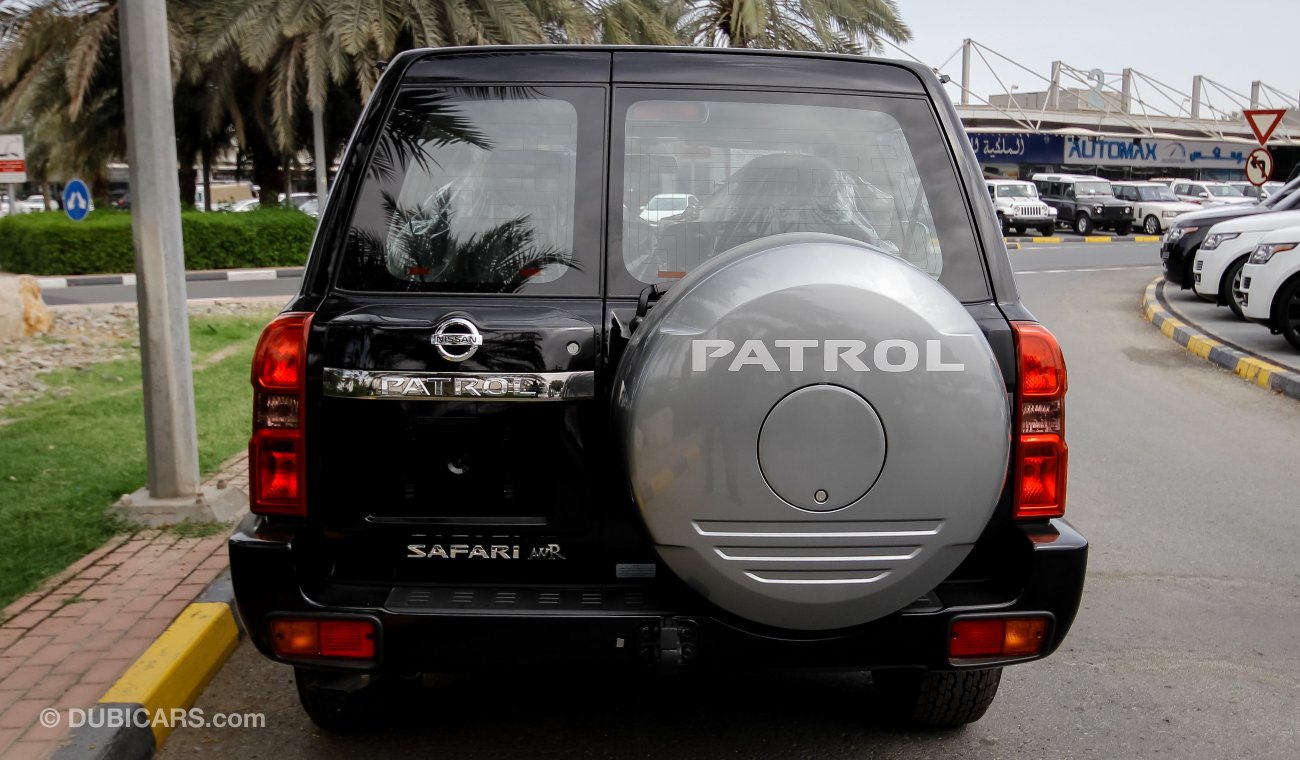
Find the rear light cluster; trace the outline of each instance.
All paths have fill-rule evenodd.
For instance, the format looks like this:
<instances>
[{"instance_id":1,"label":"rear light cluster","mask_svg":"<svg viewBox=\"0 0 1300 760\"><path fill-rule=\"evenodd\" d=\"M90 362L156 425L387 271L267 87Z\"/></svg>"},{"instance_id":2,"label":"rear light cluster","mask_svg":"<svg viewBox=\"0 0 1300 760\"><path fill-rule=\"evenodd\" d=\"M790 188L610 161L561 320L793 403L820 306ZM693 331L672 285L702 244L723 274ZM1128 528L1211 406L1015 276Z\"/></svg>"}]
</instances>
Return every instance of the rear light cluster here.
<instances>
[{"instance_id":1,"label":"rear light cluster","mask_svg":"<svg viewBox=\"0 0 1300 760\"><path fill-rule=\"evenodd\" d=\"M272 645L277 655L288 658L323 658L374 659L376 648L376 624L370 619L319 619L275 618L270 623Z\"/></svg>"},{"instance_id":2,"label":"rear light cluster","mask_svg":"<svg viewBox=\"0 0 1300 760\"><path fill-rule=\"evenodd\" d=\"M1043 519L1063 516L1065 508L1067 469L1067 447L1065 441L1065 399L1067 380L1065 363L1057 340L1045 327L1033 322L1012 322L1019 367L1019 380L1016 392L1016 419L1017 437L1014 464L1014 516L1018 519Z\"/></svg>"},{"instance_id":3,"label":"rear light cluster","mask_svg":"<svg viewBox=\"0 0 1300 760\"><path fill-rule=\"evenodd\" d=\"M306 344L312 313L290 312L278 316L263 330L253 358L252 381L254 392L253 432L249 450L250 478L250 510L256 514L302 516L306 515L303 414L305 406Z\"/></svg>"},{"instance_id":4,"label":"rear light cluster","mask_svg":"<svg viewBox=\"0 0 1300 760\"><path fill-rule=\"evenodd\" d=\"M1048 628L1048 618L1041 616L1012 618L978 618L957 620L952 625L949 643L949 656L951 660L994 658L1014 658L1038 655L1044 650Z\"/></svg>"}]
</instances>

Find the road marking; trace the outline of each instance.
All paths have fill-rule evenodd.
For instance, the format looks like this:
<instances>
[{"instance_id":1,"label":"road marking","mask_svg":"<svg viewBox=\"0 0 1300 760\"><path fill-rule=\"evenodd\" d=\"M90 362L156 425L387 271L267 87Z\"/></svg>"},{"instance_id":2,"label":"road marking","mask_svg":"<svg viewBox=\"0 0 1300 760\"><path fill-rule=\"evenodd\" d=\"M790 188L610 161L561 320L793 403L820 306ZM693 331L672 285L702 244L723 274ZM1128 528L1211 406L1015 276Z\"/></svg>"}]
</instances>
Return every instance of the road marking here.
<instances>
[{"instance_id":1,"label":"road marking","mask_svg":"<svg viewBox=\"0 0 1300 760\"><path fill-rule=\"evenodd\" d=\"M1063 238L1058 236L1037 236L1031 238L1031 242L1036 243L1059 243L1063 242Z\"/></svg>"},{"instance_id":2,"label":"road marking","mask_svg":"<svg viewBox=\"0 0 1300 760\"><path fill-rule=\"evenodd\" d=\"M1135 235L1132 242L1159 242L1162 240L1162 236L1158 235Z\"/></svg>"},{"instance_id":3,"label":"road marking","mask_svg":"<svg viewBox=\"0 0 1300 760\"><path fill-rule=\"evenodd\" d=\"M1160 268L1160 265L1134 265L1130 266L1096 267L1069 269L1024 270L1016 270L1015 275L1028 274L1045 274L1089 272L1128 271Z\"/></svg>"},{"instance_id":4,"label":"road marking","mask_svg":"<svg viewBox=\"0 0 1300 760\"><path fill-rule=\"evenodd\" d=\"M1082 240L1086 243L1107 243L1112 242L1112 238L1109 236L1084 236Z\"/></svg>"}]
</instances>

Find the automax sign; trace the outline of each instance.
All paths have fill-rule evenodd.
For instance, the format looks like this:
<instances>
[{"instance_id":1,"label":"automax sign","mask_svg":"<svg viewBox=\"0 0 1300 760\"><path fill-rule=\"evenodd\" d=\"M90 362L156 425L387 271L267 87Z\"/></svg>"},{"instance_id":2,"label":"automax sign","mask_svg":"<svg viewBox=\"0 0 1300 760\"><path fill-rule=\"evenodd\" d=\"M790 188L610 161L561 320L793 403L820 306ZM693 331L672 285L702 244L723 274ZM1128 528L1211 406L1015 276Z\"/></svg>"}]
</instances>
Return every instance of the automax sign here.
<instances>
[{"instance_id":1,"label":"automax sign","mask_svg":"<svg viewBox=\"0 0 1300 760\"><path fill-rule=\"evenodd\" d=\"M1147 138L1124 138L1022 133L968 133L969 139L980 163L1097 165L1102 166L1139 166L1226 169L1244 169L1247 151L1239 144Z\"/></svg>"},{"instance_id":2,"label":"automax sign","mask_svg":"<svg viewBox=\"0 0 1300 760\"><path fill-rule=\"evenodd\" d=\"M1099 138L1072 136L1067 140L1062 162L1068 164L1087 164L1121 166L1160 166L1194 168L1243 169L1248 151L1238 144L1146 138Z\"/></svg>"}]
</instances>

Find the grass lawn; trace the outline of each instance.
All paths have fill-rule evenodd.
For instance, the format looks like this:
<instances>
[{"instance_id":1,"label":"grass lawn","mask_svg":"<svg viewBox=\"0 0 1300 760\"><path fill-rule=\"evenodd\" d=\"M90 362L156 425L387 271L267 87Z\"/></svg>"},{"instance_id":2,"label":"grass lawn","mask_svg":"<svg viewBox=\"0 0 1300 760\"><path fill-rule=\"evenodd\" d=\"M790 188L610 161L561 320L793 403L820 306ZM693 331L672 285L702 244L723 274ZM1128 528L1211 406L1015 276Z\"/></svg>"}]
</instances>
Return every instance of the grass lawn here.
<instances>
[{"instance_id":1,"label":"grass lawn","mask_svg":"<svg viewBox=\"0 0 1300 760\"><path fill-rule=\"evenodd\" d=\"M99 545L111 535L126 528L106 517L106 507L147 482L140 362L135 359L88 365L83 371L59 371L44 377L52 395L5 410L6 424L0 425L0 608ZM251 398L249 375L251 355L261 328L274 312L263 315L191 317L191 327L200 465L205 475L246 445L250 430Z\"/></svg>"}]
</instances>

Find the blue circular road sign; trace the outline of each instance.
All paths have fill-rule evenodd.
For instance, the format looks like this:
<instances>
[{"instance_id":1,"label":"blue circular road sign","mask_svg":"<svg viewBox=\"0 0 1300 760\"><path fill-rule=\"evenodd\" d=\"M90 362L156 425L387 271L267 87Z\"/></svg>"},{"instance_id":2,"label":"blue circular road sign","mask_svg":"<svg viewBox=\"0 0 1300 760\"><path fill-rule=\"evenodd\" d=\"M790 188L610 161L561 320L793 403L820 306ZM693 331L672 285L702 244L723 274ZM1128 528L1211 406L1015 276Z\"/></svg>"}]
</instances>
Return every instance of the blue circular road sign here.
<instances>
[{"instance_id":1,"label":"blue circular road sign","mask_svg":"<svg viewBox=\"0 0 1300 760\"><path fill-rule=\"evenodd\" d=\"M90 192L86 184L81 179L72 179L65 187L62 198L64 212L72 221L81 221L87 216L90 210L91 198Z\"/></svg>"}]
</instances>

